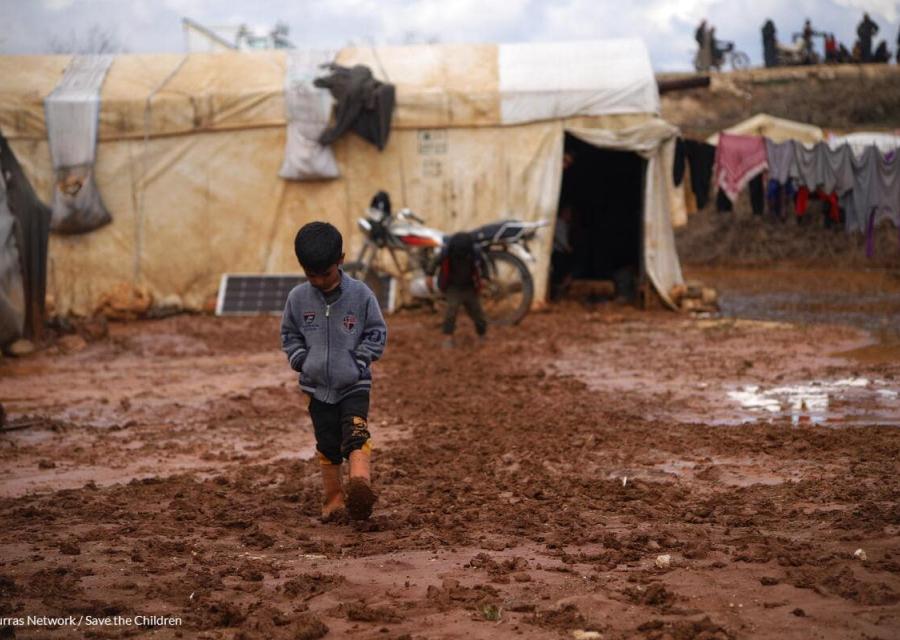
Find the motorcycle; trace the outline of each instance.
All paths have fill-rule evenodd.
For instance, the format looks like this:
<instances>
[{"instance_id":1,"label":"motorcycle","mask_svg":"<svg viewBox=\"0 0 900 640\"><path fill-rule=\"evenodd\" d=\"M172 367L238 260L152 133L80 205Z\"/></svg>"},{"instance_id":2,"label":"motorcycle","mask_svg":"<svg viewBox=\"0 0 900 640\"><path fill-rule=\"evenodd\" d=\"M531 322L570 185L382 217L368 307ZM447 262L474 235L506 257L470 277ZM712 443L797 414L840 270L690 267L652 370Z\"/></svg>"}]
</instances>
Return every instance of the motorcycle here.
<instances>
[{"instance_id":1,"label":"motorcycle","mask_svg":"<svg viewBox=\"0 0 900 640\"><path fill-rule=\"evenodd\" d=\"M425 225L425 220L406 207L392 214L389 205L370 206L365 215L356 221L366 238L355 260L344 265L344 271L353 277L366 282L376 294L383 293L385 275L393 277L414 300L433 303L442 297L435 283L434 271L440 250L451 235ZM524 318L531 306L534 294L534 282L527 264L536 262L528 247L528 242L534 239L539 229L549 224L545 221L531 222L503 220L478 227L470 232L483 259L484 269L481 302L489 323L503 325L517 324ZM383 264L384 253L391 257L391 266Z\"/></svg>"}]
</instances>

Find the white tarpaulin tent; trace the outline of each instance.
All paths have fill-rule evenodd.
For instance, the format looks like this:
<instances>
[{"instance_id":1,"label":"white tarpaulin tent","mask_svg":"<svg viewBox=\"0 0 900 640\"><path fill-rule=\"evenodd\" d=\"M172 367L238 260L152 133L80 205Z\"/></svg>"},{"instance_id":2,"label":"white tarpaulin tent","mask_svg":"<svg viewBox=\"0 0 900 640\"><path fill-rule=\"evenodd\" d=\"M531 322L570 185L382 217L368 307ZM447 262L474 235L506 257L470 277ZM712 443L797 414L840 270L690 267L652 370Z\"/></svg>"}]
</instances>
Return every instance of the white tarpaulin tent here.
<instances>
[{"instance_id":1,"label":"white tarpaulin tent","mask_svg":"<svg viewBox=\"0 0 900 640\"><path fill-rule=\"evenodd\" d=\"M102 86L95 168L96 184L114 221L84 236L51 238L48 290L60 312L91 313L104 295L125 285L145 288L158 300L177 298L185 307L199 308L213 298L222 272L296 273L292 241L298 226L315 219L327 219L343 231L350 256L362 240L354 222L377 190L387 190L397 204L411 207L446 232L469 228L505 217L554 220L559 197L564 136L567 131L595 145L636 152L647 159L643 215L645 271L663 298L682 280L670 219L671 175L676 129L658 120L659 98L647 51L638 39L583 43L500 45L441 45L343 49L336 57L338 65L366 64L378 79L396 85L397 99L389 143L382 153L355 135L346 135L331 146L342 176L333 180L297 182L279 178L287 130L285 95L287 57L284 51L176 54L116 56ZM37 192L49 201L54 180L42 100L56 87L71 58L67 56L0 57L0 125ZM536 300L544 299L552 237L548 230L535 247Z\"/></svg>"},{"instance_id":2,"label":"white tarpaulin tent","mask_svg":"<svg viewBox=\"0 0 900 640\"><path fill-rule=\"evenodd\" d=\"M828 144L833 150L844 144L848 144L853 152L854 156L858 158L862 156L867 147L875 145L882 153L886 153L900 149L900 135L896 134L880 132L857 132L841 136L832 135L828 139Z\"/></svg>"}]
</instances>

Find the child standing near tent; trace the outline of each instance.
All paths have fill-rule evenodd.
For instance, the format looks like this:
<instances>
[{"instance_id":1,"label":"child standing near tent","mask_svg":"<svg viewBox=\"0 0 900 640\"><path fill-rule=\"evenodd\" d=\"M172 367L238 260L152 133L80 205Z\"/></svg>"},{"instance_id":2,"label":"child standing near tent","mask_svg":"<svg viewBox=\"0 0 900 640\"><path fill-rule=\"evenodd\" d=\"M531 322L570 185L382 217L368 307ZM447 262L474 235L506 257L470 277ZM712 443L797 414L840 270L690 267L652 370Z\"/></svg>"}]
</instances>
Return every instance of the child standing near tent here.
<instances>
[{"instance_id":1,"label":"child standing near tent","mask_svg":"<svg viewBox=\"0 0 900 640\"><path fill-rule=\"evenodd\" d=\"M313 423L323 486L322 521L326 522L344 519L347 513L354 520L368 519L377 498L371 487L370 446L367 420L372 380L370 365L380 358L386 345L387 329L377 300L367 285L343 273L342 236L335 227L325 222L312 222L301 228L295 237L295 253L308 281L297 286L288 295L281 326L282 347L293 370L298 371L300 388L310 396L309 411ZM344 459L349 460L349 481L345 498L342 483L342 464Z\"/></svg>"},{"instance_id":2,"label":"child standing near tent","mask_svg":"<svg viewBox=\"0 0 900 640\"><path fill-rule=\"evenodd\" d=\"M438 258L438 287L446 295L447 307L442 329L445 336L444 348L454 347L453 336L459 308L462 304L474 323L479 340L483 341L486 335L487 323L478 297L481 286L482 260L471 233L461 232L453 235L443 248Z\"/></svg>"}]
</instances>

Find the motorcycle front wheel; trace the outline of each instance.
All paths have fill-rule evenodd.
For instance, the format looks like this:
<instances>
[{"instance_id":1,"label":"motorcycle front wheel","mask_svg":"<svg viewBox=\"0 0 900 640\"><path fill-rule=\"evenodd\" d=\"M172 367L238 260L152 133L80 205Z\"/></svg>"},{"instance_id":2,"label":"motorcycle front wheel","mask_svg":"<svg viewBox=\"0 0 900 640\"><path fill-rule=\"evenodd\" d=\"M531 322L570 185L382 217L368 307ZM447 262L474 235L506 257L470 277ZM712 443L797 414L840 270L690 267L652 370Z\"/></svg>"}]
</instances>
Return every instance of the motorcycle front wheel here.
<instances>
[{"instance_id":1,"label":"motorcycle front wheel","mask_svg":"<svg viewBox=\"0 0 900 640\"><path fill-rule=\"evenodd\" d=\"M528 267L520 258L506 251L491 250L485 253L486 271L482 284L480 300L488 322L495 325L513 325L519 323L529 311L534 295L534 283Z\"/></svg>"}]
</instances>

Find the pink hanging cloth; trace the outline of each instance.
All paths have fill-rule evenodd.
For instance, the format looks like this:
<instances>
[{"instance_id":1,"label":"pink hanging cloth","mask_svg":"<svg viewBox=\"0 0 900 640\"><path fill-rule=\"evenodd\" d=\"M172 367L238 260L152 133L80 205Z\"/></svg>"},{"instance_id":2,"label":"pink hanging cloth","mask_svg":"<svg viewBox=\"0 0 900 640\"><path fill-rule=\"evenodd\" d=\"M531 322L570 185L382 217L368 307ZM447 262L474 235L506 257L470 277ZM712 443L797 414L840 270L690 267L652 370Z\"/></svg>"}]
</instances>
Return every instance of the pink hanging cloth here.
<instances>
[{"instance_id":1,"label":"pink hanging cloth","mask_svg":"<svg viewBox=\"0 0 900 640\"><path fill-rule=\"evenodd\" d=\"M735 135L722 132L719 136L719 140L716 152L715 168L716 184L733 203L740 192L749 181L768 168L767 152L764 139L760 136L753 136Z\"/></svg>"}]
</instances>

